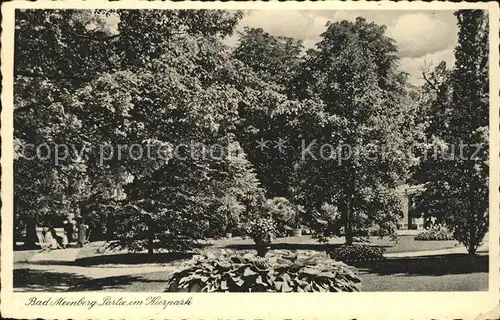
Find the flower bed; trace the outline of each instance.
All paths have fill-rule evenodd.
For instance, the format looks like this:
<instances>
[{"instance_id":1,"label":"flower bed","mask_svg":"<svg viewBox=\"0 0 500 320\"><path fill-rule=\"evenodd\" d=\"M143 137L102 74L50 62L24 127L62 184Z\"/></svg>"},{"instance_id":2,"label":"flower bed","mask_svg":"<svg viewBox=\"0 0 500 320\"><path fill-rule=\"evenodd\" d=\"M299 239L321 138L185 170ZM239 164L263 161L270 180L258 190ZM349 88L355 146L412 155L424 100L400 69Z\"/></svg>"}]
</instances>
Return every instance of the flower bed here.
<instances>
[{"instance_id":1,"label":"flower bed","mask_svg":"<svg viewBox=\"0 0 500 320\"><path fill-rule=\"evenodd\" d=\"M352 245L343 245L339 247L334 248L328 251L331 258L340 261L347 263L355 262L370 261L377 261L385 259L383 256L384 250L381 248L369 245L361 244L354 244Z\"/></svg>"},{"instance_id":2,"label":"flower bed","mask_svg":"<svg viewBox=\"0 0 500 320\"><path fill-rule=\"evenodd\" d=\"M172 292L180 291L199 292L343 292L360 291L361 281L356 274L356 269L345 264L331 259L324 253L301 252L295 253L285 250L277 250L269 252L265 258L258 257L251 253L236 254L230 250L222 250L216 253L210 253L199 255L188 261L183 269L168 276L166 280L167 291Z\"/></svg>"},{"instance_id":3,"label":"flower bed","mask_svg":"<svg viewBox=\"0 0 500 320\"><path fill-rule=\"evenodd\" d=\"M454 240L454 237L452 233L449 229L444 226L440 225L436 225L426 230L415 236L415 240L425 241L438 240Z\"/></svg>"}]
</instances>

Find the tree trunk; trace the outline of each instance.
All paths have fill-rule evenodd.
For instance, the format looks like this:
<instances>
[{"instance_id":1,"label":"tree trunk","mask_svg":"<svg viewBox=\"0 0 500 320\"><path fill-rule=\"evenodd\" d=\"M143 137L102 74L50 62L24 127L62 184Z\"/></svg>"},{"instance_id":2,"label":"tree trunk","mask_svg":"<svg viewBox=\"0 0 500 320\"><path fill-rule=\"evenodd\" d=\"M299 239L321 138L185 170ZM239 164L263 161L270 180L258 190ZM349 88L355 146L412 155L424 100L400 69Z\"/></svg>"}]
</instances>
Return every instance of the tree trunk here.
<instances>
[{"instance_id":1,"label":"tree trunk","mask_svg":"<svg viewBox=\"0 0 500 320\"><path fill-rule=\"evenodd\" d=\"M260 257L265 257L265 256L270 249L270 247L266 245L257 245L257 255Z\"/></svg>"},{"instance_id":2,"label":"tree trunk","mask_svg":"<svg viewBox=\"0 0 500 320\"><path fill-rule=\"evenodd\" d=\"M29 218L26 222L26 232L25 247L28 248L33 249L31 248L36 248L36 244L35 244L38 240L38 238L36 232L36 220L32 218Z\"/></svg>"},{"instance_id":3,"label":"tree trunk","mask_svg":"<svg viewBox=\"0 0 500 320\"><path fill-rule=\"evenodd\" d=\"M151 232L149 232L148 235L148 254L153 255L154 253L153 242L153 238L151 234Z\"/></svg>"},{"instance_id":4,"label":"tree trunk","mask_svg":"<svg viewBox=\"0 0 500 320\"><path fill-rule=\"evenodd\" d=\"M115 229L114 216L111 214L108 215L106 230L106 240L108 241L112 241L114 237L114 227Z\"/></svg>"},{"instance_id":5,"label":"tree trunk","mask_svg":"<svg viewBox=\"0 0 500 320\"><path fill-rule=\"evenodd\" d=\"M150 255L154 255L153 241L150 239L148 239L148 254Z\"/></svg>"},{"instance_id":6,"label":"tree trunk","mask_svg":"<svg viewBox=\"0 0 500 320\"><path fill-rule=\"evenodd\" d=\"M466 249L468 250L468 254L471 256L475 255L476 253L477 248L474 247L476 246L470 246Z\"/></svg>"},{"instance_id":7,"label":"tree trunk","mask_svg":"<svg viewBox=\"0 0 500 320\"><path fill-rule=\"evenodd\" d=\"M346 242L344 243L347 245L352 245L353 243L353 238L351 222L351 210L350 205L347 200L343 200L339 208L343 214L344 220L344 234Z\"/></svg>"},{"instance_id":8,"label":"tree trunk","mask_svg":"<svg viewBox=\"0 0 500 320\"><path fill-rule=\"evenodd\" d=\"M154 229L153 222L151 216L147 215L146 214L147 233L147 246L148 254L153 255L154 253Z\"/></svg>"},{"instance_id":9,"label":"tree trunk","mask_svg":"<svg viewBox=\"0 0 500 320\"><path fill-rule=\"evenodd\" d=\"M346 212L345 217L346 215L345 224L345 238L346 240L345 244L348 245L352 245L354 237L353 239L352 229L350 221L350 206L348 206Z\"/></svg>"},{"instance_id":10,"label":"tree trunk","mask_svg":"<svg viewBox=\"0 0 500 320\"><path fill-rule=\"evenodd\" d=\"M469 190L469 209L468 216L467 220L469 229L469 235L468 244L467 248L469 255L474 255L478 247L477 243L479 242L478 237L478 230L477 221L474 220L476 211L474 195L475 190L471 188ZM473 185L469 182L469 186Z\"/></svg>"},{"instance_id":11,"label":"tree trunk","mask_svg":"<svg viewBox=\"0 0 500 320\"><path fill-rule=\"evenodd\" d=\"M355 182L356 172L355 168L351 167L349 171L350 180L347 184L344 190L344 196L346 197L345 208L345 233L346 245L352 245L354 239L352 227L353 205L354 194L356 186L356 180Z\"/></svg>"}]
</instances>

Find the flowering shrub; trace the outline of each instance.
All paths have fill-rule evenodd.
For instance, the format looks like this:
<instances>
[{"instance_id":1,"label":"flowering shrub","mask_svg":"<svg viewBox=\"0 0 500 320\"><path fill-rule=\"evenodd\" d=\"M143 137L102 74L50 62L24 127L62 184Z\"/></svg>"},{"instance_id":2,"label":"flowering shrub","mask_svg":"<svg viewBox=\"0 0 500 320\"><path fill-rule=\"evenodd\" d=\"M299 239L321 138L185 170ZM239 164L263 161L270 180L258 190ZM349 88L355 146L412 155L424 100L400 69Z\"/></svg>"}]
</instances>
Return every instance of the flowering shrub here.
<instances>
[{"instance_id":1,"label":"flowering shrub","mask_svg":"<svg viewBox=\"0 0 500 320\"><path fill-rule=\"evenodd\" d=\"M454 240L454 238L453 234L445 225L437 224L438 225L434 225L428 229L415 236L415 240L427 241L430 240Z\"/></svg>"},{"instance_id":2,"label":"flowering shrub","mask_svg":"<svg viewBox=\"0 0 500 320\"><path fill-rule=\"evenodd\" d=\"M351 245L343 245L329 250L330 257L338 261L342 261L348 263L352 262L371 261L376 261L384 259L383 255L384 251L383 249L369 245L361 244L355 244Z\"/></svg>"},{"instance_id":3,"label":"flowering shrub","mask_svg":"<svg viewBox=\"0 0 500 320\"><path fill-rule=\"evenodd\" d=\"M275 238L277 232L275 223L272 218L260 218L251 224L250 230L250 234L257 246L257 251L260 256L264 256L269 249L273 239Z\"/></svg>"},{"instance_id":4,"label":"flowering shrub","mask_svg":"<svg viewBox=\"0 0 500 320\"><path fill-rule=\"evenodd\" d=\"M340 292L344 291L349 292L360 291L361 281L354 268L340 262L331 260L325 253L313 253L305 252L297 254L284 250L270 252L266 258L258 257L250 253L238 254L228 251L222 251L218 254L210 253L204 255L196 256L188 262L185 268L168 276L166 280L168 292L184 291L193 292Z\"/></svg>"}]
</instances>

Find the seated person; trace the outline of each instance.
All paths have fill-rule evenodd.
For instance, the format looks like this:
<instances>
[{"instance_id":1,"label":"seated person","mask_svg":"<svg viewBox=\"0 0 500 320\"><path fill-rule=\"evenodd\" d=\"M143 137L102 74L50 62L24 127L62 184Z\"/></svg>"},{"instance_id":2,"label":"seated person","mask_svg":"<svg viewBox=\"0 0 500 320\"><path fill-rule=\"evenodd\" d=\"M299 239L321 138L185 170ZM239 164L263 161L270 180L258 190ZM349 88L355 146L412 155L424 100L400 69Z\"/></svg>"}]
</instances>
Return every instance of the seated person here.
<instances>
[{"instance_id":1,"label":"seated person","mask_svg":"<svg viewBox=\"0 0 500 320\"><path fill-rule=\"evenodd\" d=\"M56 239L56 235L55 231L53 227L49 227L44 229L45 235L45 241L48 245L48 248L51 249L60 249L61 247L59 243L58 243Z\"/></svg>"}]
</instances>

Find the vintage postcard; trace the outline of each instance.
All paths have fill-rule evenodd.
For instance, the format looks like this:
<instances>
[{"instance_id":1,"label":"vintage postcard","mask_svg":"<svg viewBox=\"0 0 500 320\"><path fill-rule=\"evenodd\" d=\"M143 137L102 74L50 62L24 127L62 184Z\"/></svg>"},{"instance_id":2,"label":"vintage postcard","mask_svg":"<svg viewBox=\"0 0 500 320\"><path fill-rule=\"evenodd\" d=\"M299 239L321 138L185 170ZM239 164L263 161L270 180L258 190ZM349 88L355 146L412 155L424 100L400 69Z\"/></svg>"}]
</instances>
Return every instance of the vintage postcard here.
<instances>
[{"instance_id":1,"label":"vintage postcard","mask_svg":"<svg viewBox=\"0 0 500 320\"><path fill-rule=\"evenodd\" d=\"M98 1L14 2L2 4L1 227L1 313L3 317L58 319L452 319L497 318L499 301L499 7L497 3L341 2L286 3Z\"/></svg>"}]
</instances>

